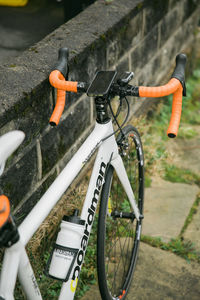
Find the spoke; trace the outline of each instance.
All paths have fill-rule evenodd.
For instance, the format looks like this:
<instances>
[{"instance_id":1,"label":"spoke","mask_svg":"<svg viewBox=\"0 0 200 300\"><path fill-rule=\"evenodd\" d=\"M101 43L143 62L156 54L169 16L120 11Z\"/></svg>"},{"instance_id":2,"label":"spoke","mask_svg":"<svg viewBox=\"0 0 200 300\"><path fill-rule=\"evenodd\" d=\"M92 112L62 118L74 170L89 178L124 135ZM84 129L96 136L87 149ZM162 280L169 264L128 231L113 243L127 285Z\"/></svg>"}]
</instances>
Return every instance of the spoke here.
<instances>
[{"instance_id":1,"label":"spoke","mask_svg":"<svg viewBox=\"0 0 200 300\"><path fill-rule=\"evenodd\" d=\"M121 286L123 283L128 270L126 270L126 265L129 260L130 254L128 257L129 251L128 252L129 248L130 240L131 239L130 237L126 238L122 246L121 239L119 239L119 243L118 247L120 248L120 255L118 255L119 259L119 260L116 266L115 264L114 273L114 278L112 286L112 289L114 285L114 287L113 291L117 292L117 295L119 292L121 292L116 290L116 281L117 283L116 277L118 273L119 269L120 271L120 275L122 271L123 272L123 276L121 278L121 282L120 287L123 287ZM116 250L115 252L116 261L117 261ZM128 240L128 247L127 244L127 238ZM127 249L126 251L126 247L127 245ZM117 288L119 289L118 285ZM123 270L120 269L123 268ZM116 247L114 248L116 249Z\"/></svg>"},{"instance_id":2,"label":"spoke","mask_svg":"<svg viewBox=\"0 0 200 300\"><path fill-rule=\"evenodd\" d=\"M109 248L109 253L110 255L110 251L114 248L121 237L118 237L118 240L117 238L113 244L112 242L112 247ZM127 232L126 228L127 230L127 227L131 224L128 223L125 228L124 227L123 233Z\"/></svg>"},{"instance_id":3,"label":"spoke","mask_svg":"<svg viewBox=\"0 0 200 300\"><path fill-rule=\"evenodd\" d=\"M113 258L112 251L113 249L114 258L115 260L113 264L114 264L114 278L112 284L112 290L115 291L116 291L117 276L120 266L122 266L123 270L122 269L123 274L122 281L121 281L123 284L126 271L126 266L129 259L130 255L128 256L130 245L131 239L130 235L124 239L122 236L124 242L122 246L121 239L121 237L116 236L121 234L120 233L118 229L115 233L116 238L115 242L109 250L109 255L107 256ZM117 251L117 246L119 250L120 248L120 253L118 256L116 255ZM124 228L124 232L128 231L125 229L131 224L126 224L126 227ZM108 263L108 269L107 276L108 278L109 269L109 265ZM132 239L132 244L133 242L133 237ZM119 263L116 264L115 261ZM133 232L132 228L131 231L132 232ZM110 258L108 261L110 262ZM128 238L128 243L127 241ZM118 260L119 257L119 262ZM127 246L127 250L126 248Z\"/></svg>"},{"instance_id":4,"label":"spoke","mask_svg":"<svg viewBox=\"0 0 200 300\"><path fill-rule=\"evenodd\" d=\"M126 268L126 262L129 261L128 256L129 252L130 238L128 240L128 245L125 257L124 273L123 279L125 277L127 273Z\"/></svg>"},{"instance_id":5,"label":"spoke","mask_svg":"<svg viewBox=\"0 0 200 300\"><path fill-rule=\"evenodd\" d=\"M117 283L116 278L116 276L118 273L119 268L120 264L123 259L123 251L124 247L123 246L123 250L121 244L121 239L118 239L119 243L118 248L120 247L121 251L120 253L120 257L119 261L117 265L115 263L115 276L114 285L115 287L114 290L116 294L116 281ZM117 256L115 252L115 257L117 262Z\"/></svg>"},{"instance_id":6,"label":"spoke","mask_svg":"<svg viewBox=\"0 0 200 300\"><path fill-rule=\"evenodd\" d=\"M115 267L114 274L114 280L112 286L112 288L114 283L114 290L112 291L115 291L116 279L116 273L115 269L116 271L116 266L114 263L114 269ZM114 258L116 258L116 243L115 246L115 253Z\"/></svg>"},{"instance_id":7,"label":"spoke","mask_svg":"<svg viewBox=\"0 0 200 300\"><path fill-rule=\"evenodd\" d=\"M119 261L118 268L121 260L122 260L124 265L124 258L125 260L126 262L126 254L125 257L123 257L124 250L126 243L127 239L126 239L123 245L123 249L122 250L121 243L120 241L121 255L122 253L121 258L123 258Z\"/></svg>"}]
</instances>

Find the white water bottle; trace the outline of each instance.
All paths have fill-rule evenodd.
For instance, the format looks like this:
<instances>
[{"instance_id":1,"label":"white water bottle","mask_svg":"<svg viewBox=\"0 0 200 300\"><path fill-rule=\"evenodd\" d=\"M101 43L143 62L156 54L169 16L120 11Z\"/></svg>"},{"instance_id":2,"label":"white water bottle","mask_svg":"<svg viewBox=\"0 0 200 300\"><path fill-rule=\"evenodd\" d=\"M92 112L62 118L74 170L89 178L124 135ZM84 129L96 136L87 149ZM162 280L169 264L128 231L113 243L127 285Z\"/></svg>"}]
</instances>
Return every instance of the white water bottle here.
<instances>
[{"instance_id":1,"label":"white water bottle","mask_svg":"<svg viewBox=\"0 0 200 300\"><path fill-rule=\"evenodd\" d=\"M80 247L81 241L82 235L83 237L84 227L85 221L80 219L78 216L78 210L75 210L74 216L64 216L63 218L54 248L51 261L49 268L49 272L48 272L50 276L64 281L68 280L78 252Z\"/></svg>"}]
</instances>

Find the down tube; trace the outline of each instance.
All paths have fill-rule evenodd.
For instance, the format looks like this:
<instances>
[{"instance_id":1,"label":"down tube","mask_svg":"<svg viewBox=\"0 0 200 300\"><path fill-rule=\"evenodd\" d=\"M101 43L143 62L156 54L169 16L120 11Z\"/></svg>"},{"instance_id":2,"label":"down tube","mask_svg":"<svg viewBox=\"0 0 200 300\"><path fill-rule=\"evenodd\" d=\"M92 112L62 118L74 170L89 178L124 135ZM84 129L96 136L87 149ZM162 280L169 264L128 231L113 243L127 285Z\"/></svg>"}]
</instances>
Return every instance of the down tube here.
<instances>
[{"instance_id":1,"label":"down tube","mask_svg":"<svg viewBox=\"0 0 200 300\"><path fill-rule=\"evenodd\" d=\"M60 295L59 300L73 300L75 293L82 264L86 250L96 210L101 189L103 184L107 166L110 161L111 157L115 157L118 153L118 148L114 136L112 136L104 142L100 147L97 155L92 174L84 203L81 214L81 219L85 220L84 234L81 241L79 250L70 278L67 282L63 284Z\"/></svg>"},{"instance_id":2,"label":"down tube","mask_svg":"<svg viewBox=\"0 0 200 300\"><path fill-rule=\"evenodd\" d=\"M23 248L22 246L20 260L19 264L18 277L23 290L25 294L27 299L36 300L42 300L42 298L39 287L36 280L34 273L27 254L24 246Z\"/></svg>"}]
</instances>

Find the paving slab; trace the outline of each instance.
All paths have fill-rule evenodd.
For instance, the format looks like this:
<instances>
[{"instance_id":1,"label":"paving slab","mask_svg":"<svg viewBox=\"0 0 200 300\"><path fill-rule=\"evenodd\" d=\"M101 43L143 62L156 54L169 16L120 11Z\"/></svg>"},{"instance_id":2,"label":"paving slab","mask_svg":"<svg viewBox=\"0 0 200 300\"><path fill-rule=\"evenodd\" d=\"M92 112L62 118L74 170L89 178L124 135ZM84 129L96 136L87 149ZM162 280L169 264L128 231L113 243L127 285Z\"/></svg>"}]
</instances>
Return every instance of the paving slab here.
<instances>
[{"instance_id":1,"label":"paving slab","mask_svg":"<svg viewBox=\"0 0 200 300\"><path fill-rule=\"evenodd\" d=\"M174 157L173 165L174 164L178 166L178 167L188 169L193 172L199 174L200 174L200 126L192 126L186 125L193 130L194 130L199 134L193 138L187 139L189 138L185 139L179 138L168 141L167 146L168 149L171 153L172 157ZM185 127L187 130L186 126L185 124Z\"/></svg>"},{"instance_id":2,"label":"paving slab","mask_svg":"<svg viewBox=\"0 0 200 300\"><path fill-rule=\"evenodd\" d=\"M174 299L179 300L195 300L200 299L200 265L196 263L189 263L185 260L173 254L141 243L141 246L139 258L135 274L135 279L131 285L130 294L128 300L162 300L160 299L170 300Z\"/></svg>"},{"instance_id":3,"label":"paving slab","mask_svg":"<svg viewBox=\"0 0 200 300\"><path fill-rule=\"evenodd\" d=\"M142 233L149 236L154 237L160 237L163 241L168 242L173 238L176 238L179 234L184 224L186 217L187 217L199 191L199 187L195 185L191 185L180 183L174 183L166 181L159 178L155 178L157 179L153 179L151 188L145 188L145 195L144 214L145 218L143 224L143 228Z\"/></svg>"},{"instance_id":4,"label":"paving slab","mask_svg":"<svg viewBox=\"0 0 200 300\"><path fill-rule=\"evenodd\" d=\"M200 265L196 263L190 263L172 253L155 248L154 248L141 242L139 257L132 283L129 294L126 299L129 300L187 300L200 300ZM82 300L101 300L101 298L97 286L92 286L91 290L85 294Z\"/></svg>"},{"instance_id":5,"label":"paving slab","mask_svg":"<svg viewBox=\"0 0 200 300\"><path fill-rule=\"evenodd\" d=\"M193 242L194 244L195 249L198 251L200 251L200 206L199 206L196 214L194 214L192 221L187 228L184 234L184 238Z\"/></svg>"}]
</instances>

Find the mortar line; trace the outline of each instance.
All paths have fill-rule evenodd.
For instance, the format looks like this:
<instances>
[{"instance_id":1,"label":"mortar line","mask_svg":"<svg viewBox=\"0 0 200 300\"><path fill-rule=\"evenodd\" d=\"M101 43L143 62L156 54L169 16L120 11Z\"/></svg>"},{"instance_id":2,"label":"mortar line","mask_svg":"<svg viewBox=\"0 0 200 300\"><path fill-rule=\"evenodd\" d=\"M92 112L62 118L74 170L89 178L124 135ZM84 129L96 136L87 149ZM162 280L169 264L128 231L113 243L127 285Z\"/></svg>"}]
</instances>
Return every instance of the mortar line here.
<instances>
[{"instance_id":1,"label":"mortar line","mask_svg":"<svg viewBox=\"0 0 200 300\"><path fill-rule=\"evenodd\" d=\"M36 141L36 147L37 157L38 173L38 180L40 181L42 178L42 156L40 143L38 138Z\"/></svg>"}]
</instances>

